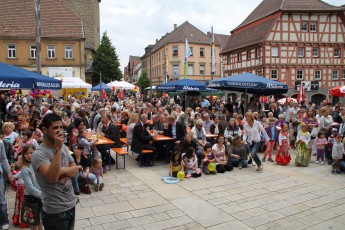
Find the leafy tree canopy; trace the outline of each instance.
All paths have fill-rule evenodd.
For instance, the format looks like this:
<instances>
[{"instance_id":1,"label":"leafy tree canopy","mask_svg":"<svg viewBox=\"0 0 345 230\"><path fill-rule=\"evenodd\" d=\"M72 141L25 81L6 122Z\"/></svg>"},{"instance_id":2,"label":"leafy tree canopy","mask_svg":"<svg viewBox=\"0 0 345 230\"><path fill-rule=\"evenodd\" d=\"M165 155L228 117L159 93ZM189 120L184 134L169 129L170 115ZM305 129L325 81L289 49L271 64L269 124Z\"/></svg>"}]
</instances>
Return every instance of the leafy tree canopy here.
<instances>
[{"instance_id":1,"label":"leafy tree canopy","mask_svg":"<svg viewBox=\"0 0 345 230\"><path fill-rule=\"evenodd\" d=\"M99 84L100 78L100 72L102 75L102 80L104 83L108 83L114 80L121 80L123 77L122 72L120 69L120 64L118 55L116 53L116 49L112 44L106 32L104 32L101 39L101 43L93 56L93 65L95 72L92 79L93 85Z\"/></svg>"},{"instance_id":2,"label":"leafy tree canopy","mask_svg":"<svg viewBox=\"0 0 345 230\"><path fill-rule=\"evenodd\" d=\"M143 71L138 80L138 83L137 83L139 87L143 90L145 88L150 86L150 81L147 75L146 71Z\"/></svg>"}]
</instances>

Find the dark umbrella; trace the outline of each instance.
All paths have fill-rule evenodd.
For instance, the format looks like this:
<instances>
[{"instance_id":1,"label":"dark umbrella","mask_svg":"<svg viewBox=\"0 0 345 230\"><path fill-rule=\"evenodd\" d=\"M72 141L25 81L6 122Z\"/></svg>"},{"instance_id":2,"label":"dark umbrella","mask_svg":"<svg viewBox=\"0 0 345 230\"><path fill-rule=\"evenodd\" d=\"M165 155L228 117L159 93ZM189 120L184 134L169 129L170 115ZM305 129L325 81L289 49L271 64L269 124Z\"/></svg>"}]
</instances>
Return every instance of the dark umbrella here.
<instances>
[{"instance_id":1,"label":"dark umbrella","mask_svg":"<svg viewBox=\"0 0 345 230\"><path fill-rule=\"evenodd\" d=\"M34 72L18 67L0 62L0 88L7 89L49 89L56 90L62 88L62 81Z\"/></svg>"}]
</instances>

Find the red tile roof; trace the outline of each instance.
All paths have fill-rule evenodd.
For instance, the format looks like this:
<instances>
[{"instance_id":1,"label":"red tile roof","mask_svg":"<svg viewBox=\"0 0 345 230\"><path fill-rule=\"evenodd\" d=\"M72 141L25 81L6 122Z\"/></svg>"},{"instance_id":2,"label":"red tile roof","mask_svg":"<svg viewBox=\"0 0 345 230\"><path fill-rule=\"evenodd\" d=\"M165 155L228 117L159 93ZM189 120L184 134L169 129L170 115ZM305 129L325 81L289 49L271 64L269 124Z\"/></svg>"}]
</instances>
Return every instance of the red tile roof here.
<instances>
[{"instance_id":1,"label":"red tile roof","mask_svg":"<svg viewBox=\"0 0 345 230\"><path fill-rule=\"evenodd\" d=\"M187 21L186 21L178 27L171 32L162 37L154 47L152 50L153 53L168 43L183 43L185 42L185 38L187 38L189 44L193 43L194 44L205 44L210 45L212 41L210 39L207 35L198 29ZM215 43L218 45L220 44Z\"/></svg>"},{"instance_id":2,"label":"red tile roof","mask_svg":"<svg viewBox=\"0 0 345 230\"><path fill-rule=\"evenodd\" d=\"M245 20L238 26L233 30L236 30L260 19L261 19L278 11L285 11L304 12L308 12L312 11L313 12L318 11L316 12L329 11L335 11L344 10L344 8L340 7L333 6L324 2L320 0L263 0Z\"/></svg>"},{"instance_id":3,"label":"red tile roof","mask_svg":"<svg viewBox=\"0 0 345 230\"><path fill-rule=\"evenodd\" d=\"M260 42L265 40L266 36L271 29L274 24L277 18L273 18L269 20L258 25L252 27L248 29L237 32L232 34L226 45L222 51L222 53L224 53L228 52L255 44L260 43Z\"/></svg>"},{"instance_id":4,"label":"red tile roof","mask_svg":"<svg viewBox=\"0 0 345 230\"><path fill-rule=\"evenodd\" d=\"M41 33L41 37L60 38L84 38L84 34L82 20L74 14L62 3L58 0L43 0L40 4ZM5 37L29 37L31 38L36 36L36 25L34 5L34 0L4 0L0 2L0 36Z\"/></svg>"},{"instance_id":5,"label":"red tile roof","mask_svg":"<svg viewBox=\"0 0 345 230\"><path fill-rule=\"evenodd\" d=\"M320 0L263 0L245 20L238 26L232 31L232 34L225 47L222 51L223 54L232 51L256 44L260 42L264 41L270 30L274 24L276 19L274 18L269 19L268 15L270 16L277 12L294 12L298 13L307 12L335 12L344 11L345 9L344 7L338 7L330 5ZM249 25L255 22L259 24L255 25ZM259 20L262 20L261 24Z\"/></svg>"}]
</instances>

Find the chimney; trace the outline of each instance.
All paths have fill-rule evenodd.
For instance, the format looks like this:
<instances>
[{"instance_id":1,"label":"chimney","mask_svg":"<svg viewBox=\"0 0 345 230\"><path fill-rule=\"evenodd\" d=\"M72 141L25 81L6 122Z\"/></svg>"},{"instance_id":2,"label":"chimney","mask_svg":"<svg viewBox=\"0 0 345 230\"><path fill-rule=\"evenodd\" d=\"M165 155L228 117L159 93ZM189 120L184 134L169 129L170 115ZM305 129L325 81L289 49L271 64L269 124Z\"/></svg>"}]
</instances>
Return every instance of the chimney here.
<instances>
[{"instance_id":1,"label":"chimney","mask_svg":"<svg viewBox=\"0 0 345 230\"><path fill-rule=\"evenodd\" d=\"M207 36L211 36L211 32L207 32Z\"/></svg>"},{"instance_id":2,"label":"chimney","mask_svg":"<svg viewBox=\"0 0 345 230\"><path fill-rule=\"evenodd\" d=\"M177 24L174 24L174 31L177 27Z\"/></svg>"},{"instance_id":3,"label":"chimney","mask_svg":"<svg viewBox=\"0 0 345 230\"><path fill-rule=\"evenodd\" d=\"M156 39L156 45L158 43L158 39Z\"/></svg>"}]
</instances>

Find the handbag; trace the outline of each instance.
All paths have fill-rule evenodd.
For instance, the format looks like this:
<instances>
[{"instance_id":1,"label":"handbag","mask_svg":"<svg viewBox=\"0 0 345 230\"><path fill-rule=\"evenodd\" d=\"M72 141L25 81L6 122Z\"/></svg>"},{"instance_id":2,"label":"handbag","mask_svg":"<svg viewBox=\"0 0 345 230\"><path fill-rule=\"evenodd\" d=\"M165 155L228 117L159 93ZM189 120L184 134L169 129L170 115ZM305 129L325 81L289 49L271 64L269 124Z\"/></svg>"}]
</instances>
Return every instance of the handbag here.
<instances>
[{"instance_id":1,"label":"handbag","mask_svg":"<svg viewBox=\"0 0 345 230\"><path fill-rule=\"evenodd\" d=\"M35 226L39 224L40 220L39 213L39 202L41 201L37 200L36 202L30 202L26 200L24 200L22 205L21 216L21 222L26 224Z\"/></svg>"},{"instance_id":2,"label":"handbag","mask_svg":"<svg viewBox=\"0 0 345 230\"><path fill-rule=\"evenodd\" d=\"M311 136L314 137L316 137L318 133L318 132L317 128L313 127L311 132Z\"/></svg>"}]
</instances>

